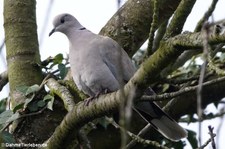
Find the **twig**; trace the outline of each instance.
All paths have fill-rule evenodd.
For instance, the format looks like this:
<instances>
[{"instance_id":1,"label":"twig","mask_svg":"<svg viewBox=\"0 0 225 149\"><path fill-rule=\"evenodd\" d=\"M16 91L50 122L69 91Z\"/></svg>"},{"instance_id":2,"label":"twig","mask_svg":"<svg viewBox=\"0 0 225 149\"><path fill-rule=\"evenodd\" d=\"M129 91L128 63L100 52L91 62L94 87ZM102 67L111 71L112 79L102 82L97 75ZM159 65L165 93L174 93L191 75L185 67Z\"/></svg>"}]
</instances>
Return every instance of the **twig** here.
<instances>
[{"instance_id":1,"label":"twig","mask_svg":"<svg viewBox=\"0 0 225 149\"><path fill-rule=\"evenodd\" d=\"M178 91L169 93L165 93L160 95L144 96L146 95L142 96L143 97L139 100L144 100L159 101L166 100L180 96L180 95L194 91L199 87L199 85L195 85L197 86L186 87ZM203 83L202 86L202 87L209 86L213 84L215 84L222 81L225 81L225 76L220 78L219 78L208 81Z\"/></svg>"},{"instance_id":2,"label":"twig","mask_svg":"<svg viewBox=\"0 0 225 149\"><path fill-rule=\"evenodd\" d=\"M189 122L193 123L201 121L201 122L205 120L210 120L215 118L222 117L225 115L225 111L223 111L218 113L217 113L212 116L207 116L207 115L202 117L202 119L201 120L197 119L193 118L195 119L191 119L191 121L188 120L184 118L179 120L179 122L184 122L191 123Z\"/></svg>"},{"instance_id":3,"label":"twig","mask_svg":"<svg viewBox=\"0 0 225 149\"><path fill-rule=\"evenodd\" d=\"M148 45L145 57L147 57L152 54L153 51L152 50L154 38L154 34L157 28L158 23L158 19L159 15L158 17L159 11L159 4L158 0L154 0L154 5L153 14L152 21L149 34L149 38Z\"/></svg>"},{"instance_id":4,"label":"twig","mask_svg":"<svg viewBox=\"0 0 225 149\"><path fill-rule=\"evenodd\" d=\"M160 42L162 39L165 33L167 28L168 20L167 20L163 22L158 29L153 42L152 51L155 52L158 48L160 44Z\"/></svg>"},{"instance_id":5,"label":"twig","mask_svg":"<svg viewBox=\"0 0 225 149\"><path fill-rule=\"evenodd\" d=\"M140 130L137 136L140 137L141 137L148 132L151 127L151 124L148 123L142 130ZM138 141L132 140L127 144L126 148L129 149L133 147L137 142Z\"/></svg>"},{"instance_id":6,"label":"twig","mask_svg":"<svg viewBox=\"0 0 225 149\"><path fill-rule=\"evenodd\" d=\"M18 119L24 118L27 117L37 115L42 113L47 107L48 106L44 106L43 108L36 112L25 114L19 116ZM4 131L5 129L9 127L9 125L11 125L13 121L10 122L1 129L0 132Z\"/></svg>"},{"instance_id":7,"label":"twig","mask_svg":"<svg viewBox=\"0 0 225 149\"><path fill-rule=\"evenodd\" d=\"M211 142L211 138L209 139L201 146L195 149L203 149ZM216 136L214 133L213 138Z\"/></svg>"},{"instance_id":8,"label":"twig","mask_svg":"<svg viewBox=\"0 0 225 149\"><path fill-rule=\"evenodd\" d=\"M203 53L202 57L204 62L203 62L200 73L199 81L198 85L199 83L197 90L197 113L200 121L202 116L202 95L203 83L206 70L207 64L208 63L207 59L209 52L209 47L208 43L209 39L209 27L207 22L206 22L203 27L202 32L203 30ZM200 145L201 145L201 121L200 122L199 120L199 138L198 137Z\"/></svg>"},{"instance_id":9,"label":"twig","mask_svg":"<svg viewBox=\"0 0 225 149\"><path fill-rule=\"evenodd\" d=\"M198 23L195 29L195 32L197 32L201 30L203 25L205 21L207 21L210 16L211 16L214 11L216 7L216 5L218 1L219 0L213 0L208 10L207 10L202 18Z\"/></svg>"},{"instance_id":10,"label":"twig","mask_svg":"<svg viewBox=\"0 0 225 149\"><path fill-rule=\"evenodd\" d=\"M49 20L49 17L51 13L52 8L54 5L54 0L50 0L48 4L48 8L46 9L47 11L45 14L44 21L43 19L44 24L43 22L43 28L42 26L41 32L39 38L40 36L39 41L39 45L42 46L43 41L46 31L47 28L46 27Z\"/></svg>"},{"instance_id":11,"label":"twig","mask_svg":"<svg viewBox=\"0 0 225 149\"><path fill-rule=\"evenodd\" d=\"M213 149L216 149L216 146L214 138L215 134L213 132L214 127L213 127L209 125L208 127L210 136L211 138L211 144Z\"/></svg>"},{"instance_id":12,"label":"twig","mask_svg":"<svg viewBox=\"0 0 225 149\"><path fill-rule=\"evenodd\" d=\"M199 76L194 76L192 77L180 79L176 79L176 77L173 77L168 79L162 78L162 82L165 83L180 84L181 84L192 81L199 79ZM210 72L206 74L205 75L204 79L206 79L214 74L213 72Z\"/></svg>"},{"instance_id":13,"label":"twig","mask_svg":"<svg viewBox=\"0 0 225 149\"><path fill-rule=\"evenodd\" d=\"M129 128L130 122L131 117L132 109L133 98L134 96L130 94L127 99L122 101L119 107L119 123L124 129L121 129L120 133L121 135L121 143L120 148L124 148L126 145L128 140L128 136L126 135L125 128L126 129ZM118 35L121 34L122 28L123 30L123 26L122 19L123 17L121 13L118 13L118 18L116 22L117 24L117 29L118 27L117 33ZM117 59L117 60L119 63L120 64L118 70L119 74L123 74L126 69L122 64L122 55L121 50L119 55L120 55ZM120 83L121 93L121 97L124 98L125 98L125 94L124 89ZM121 0L117 0L117 7L118 11L121 5ZM119 80L122 80L122 75L118 76L120 77ZM134 93L133 91L132 93Z\"/></svg>"},{"instance_id":14,"label":"twig","mask_svg":"<svg viewBox=\"0 0 225 149\"><path fill-rule=\"evenodd\" d=\"M162 145L155 141L150 140L146 140L138 136L127 130L124 130L124 128L120 126L113 120L109 118L106 118L114 127L122 130L123 129L127 134L128 135L134 140L137 142L141 143L145 145L149 145L162 149L170 149L167 147Z\"/></svg>"},{"instance_id":15,"label":"twig","mask_svg":"<svg viewBox=\"0 0 225 149\"><path fill-rule=\"evenodd\" d=\"M221 136L220 137L221 131L221 129L224 123L224 115L221 115L220 117L220 121L216 131L217 136L218 136L216 140L216 144L219 144L219 139ZM223 106L220 110L220 112L225 114L225 106Z\"/></svg>"}]
</instances>

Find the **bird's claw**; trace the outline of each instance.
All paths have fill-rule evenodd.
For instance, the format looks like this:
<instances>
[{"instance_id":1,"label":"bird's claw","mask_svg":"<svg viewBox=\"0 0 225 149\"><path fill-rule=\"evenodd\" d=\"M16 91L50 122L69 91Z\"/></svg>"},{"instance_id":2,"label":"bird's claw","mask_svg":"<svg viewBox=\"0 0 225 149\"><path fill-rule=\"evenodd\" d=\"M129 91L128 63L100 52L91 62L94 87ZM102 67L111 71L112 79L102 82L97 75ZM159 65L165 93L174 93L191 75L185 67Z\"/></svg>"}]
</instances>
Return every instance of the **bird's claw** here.
<instances>
[{"instance_id":1,"label":"bird's claw","mask_svg":"<svg viewBox=\"0 0 225 149\"><path fill-rule=\"evenodd\" d=\"M108 93L108 90L106 89L102 91L97 93L95 96L92 96L84 100L85 103L83 103L87 106L88 106L90 102L96 98L97 98L103 93L104 94Z\"/></svg>"}]
</instances>

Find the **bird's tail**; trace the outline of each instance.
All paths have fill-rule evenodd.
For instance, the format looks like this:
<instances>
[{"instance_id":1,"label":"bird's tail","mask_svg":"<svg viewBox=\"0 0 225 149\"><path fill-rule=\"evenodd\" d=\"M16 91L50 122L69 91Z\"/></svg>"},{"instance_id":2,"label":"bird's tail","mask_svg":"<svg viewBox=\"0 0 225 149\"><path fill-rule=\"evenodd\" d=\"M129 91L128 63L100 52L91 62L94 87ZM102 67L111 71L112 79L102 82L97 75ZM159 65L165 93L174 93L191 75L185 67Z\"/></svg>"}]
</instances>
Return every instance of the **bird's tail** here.
<instances>
[{"instance_id":1,"label":"bird's tail","mask_svg":"<svg viewBox=\"0 0 225 149\"><path fill-rule=\"evenodd\" d=\"M159 106L152 102L146 101L142 102L139 102L135 104L135 108L142 117L146 120L158 131L167 138L173 141L178 141L183 138L186 138L187 136L187 131L183 128L173 119L162 110Z\"/></svg>"}]
</instances>

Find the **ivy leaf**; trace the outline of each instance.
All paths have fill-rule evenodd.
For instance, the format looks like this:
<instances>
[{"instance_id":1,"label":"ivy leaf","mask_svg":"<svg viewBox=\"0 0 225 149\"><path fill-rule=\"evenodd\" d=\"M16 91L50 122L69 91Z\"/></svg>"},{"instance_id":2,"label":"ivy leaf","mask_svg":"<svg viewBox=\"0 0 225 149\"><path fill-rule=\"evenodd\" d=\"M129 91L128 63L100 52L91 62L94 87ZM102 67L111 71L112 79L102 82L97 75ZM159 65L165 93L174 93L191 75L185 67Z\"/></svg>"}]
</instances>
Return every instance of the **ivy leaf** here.
<instances>
[{"instance_id":1,"label":"ivy leaf","mask_svg":"<svg viewBox=\"0 0 225 149\"><path fill-rule=\"evenodd\" d=\"M188 131L188 137L187 138L193 149L194 148L198 148L198 141L196 137L196 132L190 130L186 130Z\"/></svg>"},{"instance_id":2,"label":"ivy leaf","mask_svg":"<svg viewBox=\"0 0 225 149\"><path fill-rule=\"evenodd\" d=\"M9 118L13 115L13 112L11 110L7 110L3 112L0 114L0 124L2 124L6 123Z\"/></svg>"},{"instance_id":3,"label":"ivy leaf","mask_svg":"<svg viewBox=\"0 0 225 149\"><path fill-rule=\"evenodd\" d=\"M63 64L58 64L58 67L60 74L61 79L64 79L68 71L68 68Z\"/></svg>"},{"instance_id":4,"label":"ivy leaf","mask_svg":"<svg viewBox=\"0 0 225 149\"><path fill-rule=\"evenodd\" d=\"M2 142L7 143L16 143L16 142L12 134L6 131L2 131L0 134L1 138L3 139ZM3 146L2 145L2 147L3 147Z\"/></svg>"},{"instance_id":5,"label":"ivy leaf","mask_svg":"<svg viewBox=\"0 0 225 149\"><path fill-rule=\"evenodd\" d=\"M4 112L6 109L7 102L7 98L3 98L5 99L0 99L0 113Z\"/></svg>"},{"instance_id":6,"label":"ivy leaf","mask_svg":"<svg viewBox=\"0 0 225 149\"><path fill-rule=\"evenodd\" d=\"M16 90L20 92L24 95L26 95L26 93L29 87L27 86L19 86L15 88L17 89Z\"/></svg>"},{"instance_id":7,"label":"ivy leaf","mask_svg":"<svg viewBox=\"0 0 225 149\"><path fill-rule=\"evenodd\" d=\"M43 100L49 102L47 104L47 108L51 110L53 110L54 96L52 96L48 94L48 95L45 96Z\"/></svg>"},{"instance_id":8,"label":"ivy leaf","mask_svg":"<svg viewBox=\"0 0 225 149\"><path fill-rule=\"evenodd\" d=\"M55 64L61 64L63 60L63 54L59 53L61 54L58 54L54 57L53 62Z\"/></svg>"},{"instance_id":9,"label":"ivy leaf","mask_svg":"<svg viewBox=\"0 0 225 149\"><path fill-rule=\"evenodd\" d=\"M17 110L25 108L24 107L24 103L19 103L21 104L16 105L13 110L13 112L14 114Z\"/></svg>"},{"instance_id":10,"label":"ivy leaf","mask_svg":"<svg viewBox=\"0 0 225 149\"><path fill-rule=\"evenodd\" d=\"M26 99L24 104L24 108L28 107L28 104L31 103L32 99L33 100L35 96L35 94L31 94L33 95L31 97Z\"/></svg>"},{"instance_id":11,"label":"ivy leaf","mask_svg":"<svg viewBox=\"0 0 225 149\"><path fill-rule=\"evenodd\" d=\"M27 96L28 95L32 93L33 93L37 92L40 88L39 85L35 84L29 87L28 88L25 95Z\"/></svg>"},{"instance_id":12,"label":"ivy leaf","mask_svg":"<svg viewBox=\"0 0 225 149\"><path fill-rule=\"evenodd\" d=\"M18 119L19 117L20 119L20 115L21 114L17 113L12 114L14 113L10 110L8 110L0 114L0 124L2 124L9 123Z\"/></svg>"},{"instance_id":13,"label":"ivy leaf","mask_svg":"<svg viewBox=\"0 0 225 149\"><path fill-rule=\"evenodd\" d=\"M28 111L34 112L38 110L38 106L37 102L33 102L29 103L30 104L26 107L30 110Z\"/></svg>"},{"instance_id":14,"label":"ivy leaf","mask_svg":"<svg viewBox=\"0 0 225 149\"><path fill-rule=\"evenodd\" d=\"M17 112L13 114L6 122L7 123L9 123L18 119L19 117L20 119L20 114Z\"/></svg>"},{"instance_id":15,"label":"ivy leaf","mask_svg":"<svg viewBox=\"0 0 225 149\"><path fill-rule=\"evenodd\" d=\"M37 102L38 107L42 107L41 108L45 106L47 104L42 100L41 100Z\"/></svg>"}]
</instances>

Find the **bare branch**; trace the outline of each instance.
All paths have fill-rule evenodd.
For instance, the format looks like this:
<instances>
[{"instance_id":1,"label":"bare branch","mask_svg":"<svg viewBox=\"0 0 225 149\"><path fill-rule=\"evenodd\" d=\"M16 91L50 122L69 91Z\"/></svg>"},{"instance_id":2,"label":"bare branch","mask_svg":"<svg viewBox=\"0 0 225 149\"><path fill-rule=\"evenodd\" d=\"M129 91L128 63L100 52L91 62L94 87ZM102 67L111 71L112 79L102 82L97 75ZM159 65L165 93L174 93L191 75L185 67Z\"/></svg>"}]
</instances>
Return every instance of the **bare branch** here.
<instances>
[{"instance_id":1,"label":"bare branch","mask_svg":"<svg viewBox=\"0 0 225 149\"><path fill-rule=\"evenodd\" d=\"M216 145L214 139L214 137L217 135L213 133L213 129L215 128L209 125L208 127L210 136L211 137L211 141L212 149L216 149Z\"/></svg>"},{"instance_id":2,"label":"bare branch","mask_svg":"<svg viewBox=\"0 0 225 149\"><path fill-rule=\"evenodd\" d=\"M154 38L155 32L157 28L158 24L159 12L159 2L158 0L154 0L154 5L152 21L150 29L149 36L148 45L146 53L146 57L150 56L153 52L152 50Z\"/></svg>"},{"instance_id":3,"label":"bare branch","mask_svg":"<svg viewBox=\"0 0 225 149\"><path fill-rule=\"evenodd\" d=\"M70 93L67 88L59 84L55 79L51 78L47 80L46 83L46 84L51 91L52 92L59 96L63 101L64 103L65 108L69 111L71 111L75 105L75 103L73 97Z\"/></svg>"},{"instance_id":4,"label":"bare branch","mask_svg":"<svg viewBox=\"0 0 225 149\"><path fill-rule=\"evenodd\" d=\"M164 37L166 39L173 37L176 35L180 34L182 31L184 24L185 23L188 16L190 14L193 7L196 1L197 0L182 0L178 6L178 7L174 13L174 14L168 27Z\"/></svg>"},{"instance_id":5,"label":"bare branch","mask_svg":"<svg viewBox=\"0 0 225 149\"><path fill-rule=\"evenodd\" d=\"M196 149L203 149L211 142L211 138L207 140L203 145ZM216 135L214 133L213 139Z\"/></svg>"},{"instance_id":6,"label":"bare branch","mask_svg":"<svg viewBox=\"0 0 225 149\"><path fill-rule=\"evenodd\" d=\"M210 120L216 118L223 117L225 114L224 110L223 112L218 112L220 113L213 114L213 116L204 115L204 113L202 119L197 119L193 118L190 120L188 120L184 118L179 120L179 122L191 123L200 122L198 121Z\"/></svg>"},{"instance_id":7,"label":"bare branch","mask_svg":"<svg viewBox=\"0 0 225 149\"><path fill-rule=\"evenodd\" d=\"M202 27L205 21L206 22L207 21L210 16L211 16L214 11L216 7L216 5L218 1L219 0L213 0L208 10L207 10L202 18L203 19L199 19L201 20L197 23L196 29L195 27L195 32L197 32L201 31Z\"/></svg>"},{"instance_id":8,"label":"bare branch","mask_svg":"<svg viewBox=\"0 0 225 149\"><path fill-rule=\"evenodd\" d=\"M129 135L132 139L133 140L136 142L140 143L144 145L152 146L163 149L169 149L168 147L161 145L159 145L161 144L155 141L150 140L146 140L137 135L136 135L129 131L124 129L123 127L119 126L116 122L111 119L107 118L107 119L111 124L117 128L121 129L127 133L127 135ZM128 149L128 147L125 148Z\"/></svg>"},{"instance_id":9,"label":"bare branch","mask_svg":"<svg viewBox=\"0 0 225 149\"><path fill-rule=\"evenodd\" d=\"M195 85L197 86L186 87L178 91L169 93L166 93L159 95L145 96L147 95L142 96L140 100L144 100L159 101L171 99L182 95L183 94L184 94L196 91L199 86L200 85ZM202 83L202 87L211 86L209 85L217 84L219 82L225 81L225 76L223 77L212 80Z\"/></svg>"}]
</instances>

